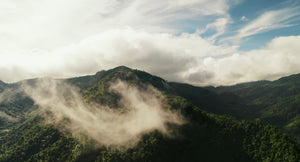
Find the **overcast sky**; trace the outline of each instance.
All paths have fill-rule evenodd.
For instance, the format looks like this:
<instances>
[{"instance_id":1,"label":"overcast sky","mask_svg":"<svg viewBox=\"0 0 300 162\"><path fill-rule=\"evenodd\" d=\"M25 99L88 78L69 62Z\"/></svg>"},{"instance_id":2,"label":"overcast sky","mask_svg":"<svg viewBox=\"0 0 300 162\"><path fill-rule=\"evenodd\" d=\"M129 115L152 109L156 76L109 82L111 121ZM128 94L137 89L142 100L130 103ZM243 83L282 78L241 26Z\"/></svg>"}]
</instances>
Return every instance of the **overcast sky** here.
<instances>
[{"instance_id":1,"label":"overcast sky","mask_svg":"<svg viewBox=\"0 0 300 162\"><path fill-rule=\"evenodd\" d=\"M162 77L167 80L190 83L196 85L229 85L242 82L266 79L271 80L284 76L300 72L300 0L294 0L41 0L0 0L0 79L6 82L13 82L34 77L47 77L63 78L95 73L100 70L112 68L120 65L124 65L146 71Z\"/></svg>"}]
</instances>

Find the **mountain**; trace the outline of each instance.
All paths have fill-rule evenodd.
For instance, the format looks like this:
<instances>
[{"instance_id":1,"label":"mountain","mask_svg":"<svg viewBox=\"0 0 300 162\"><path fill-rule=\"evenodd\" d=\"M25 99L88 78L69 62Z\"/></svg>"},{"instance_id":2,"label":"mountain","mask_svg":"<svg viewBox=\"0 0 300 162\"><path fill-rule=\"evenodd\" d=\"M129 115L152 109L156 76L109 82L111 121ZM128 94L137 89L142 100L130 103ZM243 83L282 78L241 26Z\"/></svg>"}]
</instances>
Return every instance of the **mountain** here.
<instances>
[{"instance_id":1,"label":"mountain","mask_svg":"<svg viewBox=\"0 0 300 162\"><path fill-rule=\"evenodd\" d=\"M7 84L0 80L0 92L2 92L5 88L7 85Z\"/></svg>"},{"instance_id":2,"label":"mountain","mask_svg":"<svg viewBox=\"0 0 300 162\"><path fill-rule=\"evenodd\" d=\"M274 125L280 128L286 132L293 135L297 140L300 144L300 74L296 74L290 76L284 77L278 80L272 81L265 81L246 83L236 85L232 86L218 87L214 89L215 92L220 93L231 93L236 95L244 101L248 106L253 107L252 112L256 112L255 115L250 117L245 114L241 118L259 119L264 123Z\"/></svg>"},{"instance_id":3,"label":"mountain","mask_svg":"<svg viewBox=\"0 0 300 162\"><path fill-rule=\"evenodd\" d=\"M202 88L180 83L171 83L161 78L139 70L134 70L124 66L121 66L110 70L102 71L92 75L60 80L78 88L80 96L86 103L103 105L110 108L109 112L118 111L122 108L123 98L118 94L111 90L111 85L121 80L127 83L129 88L136 88L133 94L139 91L144 92L154 86L155 98L161 98L164 111L175 111L182 115L186 121L183 125L167 124L172 136L166 135L158 130L153 130L143 135L135 147L109 146L97 146L97 140L87 136L79 138L70 131L64 131L60 128L69 123L68 119L58 124L47 124L47 119L38 103L43 103L47 101L39 101L15 89L21 88L20 83L10 84L10 91L15 91L8 101L1 101L0 111L18 120L2 124L0 132L0 161L299 161L299 149L296 144L290 137L271 125L264 125L258 120L237 120L229 116L215 115L222 114L237 115L240 107L245 116L253 104L246 104L247 99L237 94L217 89ZM35 79L27 81L30 86L35 86L39 81ZM64 90L68 85L62 84L54 90ZM142 97L149 98L151 104L154 100L149 95L142 93ZM65 91L67 98L72 99L72 91ZM86 124L90 119L85 117L82 110L82 118L88 121L81 121ZM46 95L46 99L53 97L57 100L56 96ZM47 84L41 89L43 90L53 84ZM77 101L66 104L76 106ZM51 106L60 105L58 100ZM94 114L102 110L93 110ZM79 127L81 123L77 123L74 127ZM60 100L64 96L57 96ZM131 92L125 95L132 96ZM115 129L109 127L106 129ZM142 106L146 105L136 104Z\"/></svg>"},{"instance_id":4,"label":"mountain","mask_svg":"<svg viewBox=\"0 0 300 162\"><path fill-rule=\"evenodd\" d=\"M0 82L0 130L5 130L16 124L25 120L25 115L30 112L30 111L35 109L33 101L28 97L24 96L24 94L20 92L18 92L18 84L8 84L1 81Z\"/></svg>"},{"instance_id":5,"label":"mountain","mask_svg":"<svg viewBox=\"0 0 300 162\"><path fill-rule=\"evenodd\" d=\"M238 119L251 119L256 116L256 112L251 110L255 109L252 107L254 106L249 106L244 100L244 99L237 95L233 93L229 92L216 92L214 88L210 87L209 88L203 87L196 87L188 84L178 83L170 83L170 84L176 93L178 95L186 99L202 109L203 110L216 114L223 115L228 115L236 117Z\"/></svg>"}]
</instances>

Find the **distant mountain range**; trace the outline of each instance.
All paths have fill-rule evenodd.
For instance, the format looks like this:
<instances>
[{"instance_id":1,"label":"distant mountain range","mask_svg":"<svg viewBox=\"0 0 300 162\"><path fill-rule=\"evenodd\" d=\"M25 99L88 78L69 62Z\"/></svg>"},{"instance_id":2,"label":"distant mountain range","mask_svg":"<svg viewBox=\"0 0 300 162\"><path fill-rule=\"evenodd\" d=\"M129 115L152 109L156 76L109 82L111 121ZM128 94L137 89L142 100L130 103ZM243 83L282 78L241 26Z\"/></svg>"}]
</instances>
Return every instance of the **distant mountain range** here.
<instances>
[{"instance_id":1,"label":"distant mountain range","mask_svg":"<svg viewBox=\"0 0 300 162\"><path fill-rule=\"evenodd\" d=\"M128 84L128 88L132 87L134 93L146 91L152 86L154 97L150 102L155 102L157 97L162 103L163 109L158 111L176 112L186 120L183 124L167 123L169 135L165 135L162 131L156 129L144 132L139 142L133 147L125 147L121 145L102 145L96 140L83 132L79 139L73 132L63 129L65 124L74 119L64 119L58 124L47 124L46 115L55 116L55 112L41 112L43 105L46 101L40 102L34 99L23 90L25 85L38 89L39 79L32 79L10 84L0 81L0 161L116 161L255 161L300 161L300 155L299 147L300 141L300 75L294 75L274 81L263 81L239 84L233 86L211 87L197 87L188 84L169 82L161 78L139 70L135 70L124 66L120 66L110 70L98 72L94 75L85 76L54 81L64 82L55 90L59 90L69 85L76 88L84 104L91 105L102 105L98 108L109 107L113 111L126 114L128 110L120 110L124 102L121 95L111 90L112 84L121 81ZM61 96L52 96L47 94L45 98L54 98L67 97L66 105L74 106L74 102L68 104L68 98L72 99L71 91ZM91 110L91 112L97 113L103 110ZM91 120L83 115L83 119ZM52 107L59 103L53 102ZM84 123L77 123L77 127ZM168 121L172 116L167 116ZM150 97L146 94L144 98ZM48 88L44 86L42 90ZM143 106L143 104L133 106Z\"/></svg>"}]
</instances>

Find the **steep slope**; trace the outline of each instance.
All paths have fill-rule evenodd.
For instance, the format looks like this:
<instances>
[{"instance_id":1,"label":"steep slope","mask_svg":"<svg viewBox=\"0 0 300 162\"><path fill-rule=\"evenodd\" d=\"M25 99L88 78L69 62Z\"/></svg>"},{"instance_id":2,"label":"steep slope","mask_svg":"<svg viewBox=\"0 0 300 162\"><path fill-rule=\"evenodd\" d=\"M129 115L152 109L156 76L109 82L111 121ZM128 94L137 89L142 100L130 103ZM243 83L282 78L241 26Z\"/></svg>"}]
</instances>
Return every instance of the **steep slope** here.
<instances>
[{"instance_id":1,"label":"steep slope","mask_svg":"<svg viewBox=\"0 0 300 162\"><path fill-rule=\"evenodd\" d=\"M55 127L51 126L43 125L40 117L33 117L4 135L0 141L1 146L0 153L0 161L103 161L264 161L297 161L298 157L298 151L296 147L287 136L282 134L277 130L270 126L264 126L256 122L244 121L240 122L230 118L212 115L203 112L198 108L187 102L182 97L167 97L167 99L171 106L181 110L189 121L187 125L174 129L180 136L173 138L169 138L161 135L160 133L153 132L143 137L143 141L136 147L131 149L125 150L121 148L93 148L94 141L88 139L84 142L79 142L70 134L65 134L58 131Z\"/></svg>"},{"instance_id":2,"label":"steep slope","mask_svg":"<svg viewBox=\"0 0 300 162\"><path fill-rule=\"evenodd\" d=\"M185 117L188 122L181 126L172 125L171 130L173 137L168 137L156 131L151 132L144 136L142 141L134 148L126 149L122 147L115 148L105 147L95 147L95 141L87 137L78 141L71 133L58 131L56 126L44 124L43 119L38 108L27 116L25 121L15 124L9 131L1 132L0 137L0 161L299 161L299 151L295 144L290 138L271 126L262 125L259 121L238 121L229 117L214 115L203 111L179 95L189 98L189 94L181 92L186 87L180 87L174 84L170 84L164 80L160 78L141 71L135 70L122 66L108 71L102 71L93 76L87 76L65 80L68 82L79 87L83 99L87 102L94 102L112 107L118 108L120 97L119 95L109 90L109 86L117 80L122 80L127 82L130 86L135 87L141 90L145 89L149 84L161 91L164 103L170 105L170 109L179 111ZM215 93L199 88L197 93L203 94L202 99L219 97ZM214 101L204 101L199 103L204 107Z\"/></svg>"},{"instance_id":3,"label":"steep slope","mask_svg":"<svg viewBox=\"0 0 300 162\"><path fill-rule=\"evenodd\" d=\"M211 91L211 88L207 88L197 87L187 84L177 83L169 83L176 95L183 97L202 109L203 110L216 114L233 116L239 119L253 119L256 115L256 111L252 111L256 108L248 105L242 98L235 94L230 92L226 92L216 93L213 87Z\"/></svg>"},{"instance_id":4,"label":"steep slope","mask_svg":"<svg viewBox=\"0 0 300 162\"><path fill-rule=\"evenodd\" d=\"M232 93L240 97L248 103L246 104L256 107L255 111L258 112L254 118L258 118L265 123L275 125L281 128L287 132L294 135L298 139L298 143L300 143L300 74L298 74L285 77L280 79L272 82L268 81L257 82L240 84L233 86L223 87L219 87L215 89L219 92L227 92Z\"/></svg>"},{"instance_id":5,"label":"steep slope","mask_svg":"<svg viewBox=\"0 0 300 162\"><path fill-rule=\"evenodd\" d=\"M86 89L91 87L100 81L104 82L111 81L116 81L117 79L124 80L134 83L140 83L149 84L160 90L164 91L168 91L169 89L167 82L163 79L159 77L151 75L151 74L138 70L131 69L125 66L120 66L106 71L104 70L99 72L94 75L89 76L85 76L74 78L66 79L69 83L79 87L82 89Z\"/></svg>"},{"instance_id":6,"label":"steep slope","mask_svg":"<svg viewBox=\"0 0 300 162\"><path fill-rule=\"evenodd\" d=\"M7 84L0 80L0 92L2 92L5 88L7 85Z\"/></svg>"},{"instance_id":7,"label":"steep slope","mask_svg":"<svg viewBox=\"0 0 300 162\"><path fill-rule=\"evenodd\" d=\"M18 91L18 85L16 84L7 84L3 82L1 83L0 84L0 132L2 131L6 131L7 128L13 125L21 122L24 121L26 114L30 112L31 109L34 109L33 102L30 98L26 97L23 93ZM2 87L2 92L1 90Z\"/></svg>"}]
</instances>

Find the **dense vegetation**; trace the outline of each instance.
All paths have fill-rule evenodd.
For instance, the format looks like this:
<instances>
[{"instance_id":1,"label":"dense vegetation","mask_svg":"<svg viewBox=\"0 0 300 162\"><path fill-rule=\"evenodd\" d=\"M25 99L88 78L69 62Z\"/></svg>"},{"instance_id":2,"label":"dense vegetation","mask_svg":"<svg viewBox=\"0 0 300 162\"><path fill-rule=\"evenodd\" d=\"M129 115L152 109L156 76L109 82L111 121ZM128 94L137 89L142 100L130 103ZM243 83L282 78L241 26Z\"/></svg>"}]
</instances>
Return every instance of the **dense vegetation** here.
<instances>
[{"instance_id":1,"label":"dense vegetation","mask_svg":"<svg viewBox=\"0 0 300 162\"><path fill-rule=\"evenodd\" d=\"M127 81L130 85L143 89L145 85L149 84L160 90L164 96L163 100L170 105L170 108L181 112L188 122L182 126L170 125L174 137L170 138L163 135L156 131L154 131L144 136L142 141L134 148L129 149L112 147L97 147L92 139L87 138L79 141L71 134L64 132L60 132L55 126L45 124L41 115L38 109L34 108L32 101L27 98L18 98L16 103L26 103L26 110L15 108L9 109L10 106L0 106L0 110L18 116L17 111L24 119L17 122L10 126L8 131L4 129L0 130L0 161L292 161L299 161L299 150L293 140L287 135L282 133L277 129L270 125L264 125L258 120L243 120L239 121L231 117L216 115L202 111L207 110L216 111L219 115L230 109L229 114L234 114L238 112L238 105L241 107L245 105L245 110L252 107L241 102L236 101L234 97L240 97L231 93L227 99L225 95L220 95L221 92L214 92L210 90L196 87L189 88L175 83L171 84L160 78L156 77L144 72L123 67L119 67L111 70L98 72L95 76L90 76L68 79L67 81L81 89L82 97L88 102L97 102L115 107L118 107L119 96L118 95L108 91L109 84L119 79ZM198 98L191 98L197 95L204 100L195 102Z\"/></svg>"},{"instance_id":2,"label":"dense vegetation","mask_svg":"<svg viewBox=\"0 0 300 162\"><path fill-rule=\"evenodd\" d=\"M248 118L254 119L256 118L260 120L265 123L277 126L286 132L290 134L295 138L297 138L298 144L300 144L300 74L282 78L273 82L267 81L254 82L235 85L236 86L220 87L216 88L216 91L220 93L227 92L232 93L236 95L242 99L249 107L252 107L252 112L256 114L250 117L249 118L249 114L243 114L242 118Z\"/></svg>"}]
</instances>

